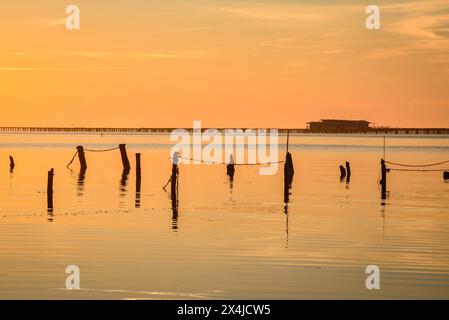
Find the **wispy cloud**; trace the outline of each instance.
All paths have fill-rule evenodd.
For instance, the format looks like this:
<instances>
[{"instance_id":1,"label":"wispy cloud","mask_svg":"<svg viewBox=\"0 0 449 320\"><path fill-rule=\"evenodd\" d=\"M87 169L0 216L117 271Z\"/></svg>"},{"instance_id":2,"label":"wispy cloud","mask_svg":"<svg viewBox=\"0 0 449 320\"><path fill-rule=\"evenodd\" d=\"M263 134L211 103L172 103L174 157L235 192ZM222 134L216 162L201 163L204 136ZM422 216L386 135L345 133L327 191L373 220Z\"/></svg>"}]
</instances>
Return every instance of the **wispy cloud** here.
<instances>
[{"instance_id":1,"label":"wispy cloud","mask_svg":"<svg viewBox=\"0 0 449 320\"><path fill-rule=\"evenodd\" d=\"M264 41L255 49L259 49L264 48L285 49L297 48L300 46L300 42L298 38L299 37L293 36L289 37L281 37Z\"/></svg>"},{"instance_id":2,"label":"wispy cloud","mask_svg":"<svg viewBox=\"0 0 449 320\"><path fill-rule=\"evenodd\" d=\"M309 21L322 21L327 19L328 17L319 12L305 12L304 7L296 6L278 6L266 5L246 6L240 5L242 6L234 6L220 7L213 9L226 14L244 18L262 20L287 22L298 21L304 22Z\"/></svg>"},{"instance_id":3,"label":"wispy cloud","mask_svg":"<svg viewBox=\"0 0 449 320\"><path fill-rule=\"evenodd\" d=\"M278 4L268 3L240 4L233 3L223 6L210 7L209 11L221 14L227 16L250 21L260 26L275 27L288 27L315 23L319 23L335 19L324 6L313 6L288 3L276 3Z\"/></svg>"},{"instance_id":4,"label":"wispy cloud","mask_svg":"<svg viewBox=\"0 0 449 320\"><path fill-rule=\"evenodd\" d=\"M153 32L153 34L172 33L190 32L199 31L209 30L210 28L211 27L201 26L199 27L189 27L176 29L166 30L157 31Z\"/></svg>"},{"instance_id":5,"label":"wispy cloud","mask_svg":"<svg viewBox=\"0 0 449 320\"><path fill-rule=\"evenodd\" d=\"M120 69L122 68L116 67L63 67L41 66L0 66L0 71L79 71L100 70L109 70Z\"/></svg>"},{"instance_id":6,"label":"wispy cloud","mask_svg":"<svg viewBox=\"0 0 449 320\"><path fill-rule=\"evenodd\" d=\"M430 39L449 39L449 2L446 0L429 0L416 2L415 1L398 3L381 6L385 17L390 17L385 26L385 30L390 32L399 33L419 38Z\"/></svg>"},{"instance_id":7,"label":"wispy cloud","mask_svg":"<svg viewBox=\"0 0 449 320\"><path fill-rule=\"evenodd\" d=\"M57 51L47 52L45 53L51 55L70 56L74 56L94 58L107 58L132 59L193 59L204 58L209 56L217 52L217 50L181 50L177 51L158 51L127 52L105 51Z\"/></svg>"},{"instance_id":8,"label":"wispy cloud","mask_svg":"<svg viewBox=\"0 0 449 320\"><path fill-rule=\"evenodd\" d=\"M20 56L20 57L24 56L28 56L30 54L27 52L13 52L9 53L9 55L14 56Z\"/></svg>"},{"instance_id":9,"label":"wispy cloud","mask_svg":"<svg viewBox=\"0 0 449 320\"><path fill-rule=\"evenodd\" d=\"M56 27L60 26L65 25L66 19L64 18L45 18L41 19L37 19L29 20L27 22L31 24L38 25L45 27Z\"/></svg>"},{"instance_id":10,"label":"wispy cloud","mask_svg":"<svg viewBox=\"0 0 449 320\"><path fill-rule=\"evenodd\" d=\"M378 48L374 48L368 52L365 58L369 60L373 60L410 57L415 55L426 56L425 62L447 63L446 56L449 49L449 2L445 0L431 0L427 1L411 1L398 3L386 4L381 6L381 16L382 32L385 32L384 41L389 41L387 46ZM436 55L440 58L435 59Z\"/></svg>"}]
</instances>

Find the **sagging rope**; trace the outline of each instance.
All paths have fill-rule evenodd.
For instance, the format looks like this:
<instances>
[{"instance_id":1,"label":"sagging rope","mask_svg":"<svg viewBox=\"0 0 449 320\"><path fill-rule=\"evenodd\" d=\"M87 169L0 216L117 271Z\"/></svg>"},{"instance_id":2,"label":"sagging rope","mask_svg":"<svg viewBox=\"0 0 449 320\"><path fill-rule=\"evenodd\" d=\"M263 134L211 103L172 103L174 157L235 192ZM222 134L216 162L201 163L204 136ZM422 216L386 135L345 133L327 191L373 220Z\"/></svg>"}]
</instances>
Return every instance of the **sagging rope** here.
<instances>
[{"instance_id":1,"label":"sagging rope","mask_svg":"<svg viewBox=\"0 0 449 320\"><path fill-rule=\"evenodd\" d=\"M417 168L422 167L429 167L441 165L447 163L449 163L449 160L443 161L438 163L426 164L419 165L405 164L398 163L387 161L385 159L385 163L398 166L407 167L413 167Z\"/></svg>"},{"instance_id":2,"label":"sagging rope","mask_svg":"<svg viewBox=\"0 0 449 320\"><path fill-rule=\"evenodd\" d=\"M113 147L115 148L105 149L83 149L84 151L89 152L106 152L116 150L120 148L121 147ZM77 150L73 157L66 167L69 168L70 166L73 162L75 158L78 154L78 150Z\"/></svg>"},{"instance_id":3,"label":"sagging rope","mask_svg":"<svg viewBox=\"0 0 449 320\"><path fill-rule=\"evenodd\" d=\"M191 158L179 157L177 158L180 159L186 160L203 163L216 164L227 165L231 164L235 166L244 166L263 165L267 165L274 164L283 163L287 162L285 160L273 162L261 163L253 163L255 164L247 163L239 163L241 164L235 163L215 162L216 161L200 160Z\"/></svg>"},{"instance_id":4,"label":"sagging rope","mask_svg":"<svg viewBox=\"0 0 449 320\"><path fill-rule=\"evenodd\" d=\"M106 152L116 150L120 148L118 147L113 147L115 148L105 149L84 149L84 151L91 152Z\"/></svg>"},{"instance_id":5,"label":"sagging rope","mask_svg":"<svg viewBox=\"0 0 449 320\"><path fill-rule=\"evenodd\" d=\"M416 172L442 172L449 171L449 169L402 169L388 168L389 171L399 171Z\"/></svg>"}]
</instances>

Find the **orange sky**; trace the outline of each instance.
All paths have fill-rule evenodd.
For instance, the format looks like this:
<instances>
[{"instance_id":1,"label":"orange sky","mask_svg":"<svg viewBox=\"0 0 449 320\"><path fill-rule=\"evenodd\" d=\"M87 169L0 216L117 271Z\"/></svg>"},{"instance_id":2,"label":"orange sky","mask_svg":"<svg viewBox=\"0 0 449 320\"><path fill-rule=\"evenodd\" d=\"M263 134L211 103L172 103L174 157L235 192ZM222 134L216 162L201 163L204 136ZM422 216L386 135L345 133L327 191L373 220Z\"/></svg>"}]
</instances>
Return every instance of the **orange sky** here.
<instances>
[{"instance_id":1,"label":"orange sky","mask_svg":"<svg viewBox=\"0 0 449 320\"><path fill-rule=\"evenodd\" d=\"M97 1L17 0L0 6L0 126L17 125L56 126L165 126L174 127L191 126L193 120L201 120L204 127L305 127L305 122L322 118L368 119L376 125L437 127L449 127L449 4L448 0L410 1L375 1L381 10L381 31L370 31L365 28L365 7L371 3L356 0L336 2L327 0L311 1L264 0L256 1L147 1L141 0ZM81 30L71 32L65 28L65 6L71 3L77 4L81 11Z\"/></svg>"}]
</instances>

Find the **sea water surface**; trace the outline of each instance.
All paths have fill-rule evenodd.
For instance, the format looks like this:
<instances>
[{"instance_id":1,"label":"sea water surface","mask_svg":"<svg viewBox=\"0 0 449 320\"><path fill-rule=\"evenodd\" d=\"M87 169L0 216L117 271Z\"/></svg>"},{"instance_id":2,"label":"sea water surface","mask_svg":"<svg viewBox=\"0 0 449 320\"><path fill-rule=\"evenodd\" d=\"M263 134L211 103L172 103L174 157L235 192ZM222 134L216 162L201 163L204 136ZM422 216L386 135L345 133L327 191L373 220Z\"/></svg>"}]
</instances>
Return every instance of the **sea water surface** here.
<instances>
[{"instance_id":1,"label":"sea water surface","mask_svg":"<svg viewBox=\"0 0 449 320\"><path fill-rule=\"evenodd\" d=\"M383 155L383 137L366 135L291 135L289 149L293 158L295 173L288 206L284 204L283 164L274 176L261 176L258 166L237 166L234 181L230 183L224 165L180 165L178 209L173 211L170 193L162 189L171 174L169 152L172 144L166 134L128 135L106 134L0 134L0 299L276 299L395 299L424 298L449 299L449 183L444 181L442 171L422 172L391 171L388 175L388 198L382 202L379 188L380 160ZM386 157L389 161L413 164L442 162L449 159L449 136L387 136L386 141ZM78 159L66 169L78 144L91 149L105 149L126 143L132 168L129 175L123 175L120 151L86 152L88 168L84 176L80 176ZM376 264L380 269L380 290L367 290L365 268ZM77 265L80 269L80 290L66 290L67 265ZM54 208L52 214L47 212L47 171L54 167ZM142 153L142 173L141 194L136 194L135 152ZM350 182L340 181L339 165L350 161L352 172ZM13 155L16 165L12 173L9 169L9 155ZM285 137L281 137L280 156L284 157ZM449 169L448 163L435 169Z\"/></svg>"}]
</instances>

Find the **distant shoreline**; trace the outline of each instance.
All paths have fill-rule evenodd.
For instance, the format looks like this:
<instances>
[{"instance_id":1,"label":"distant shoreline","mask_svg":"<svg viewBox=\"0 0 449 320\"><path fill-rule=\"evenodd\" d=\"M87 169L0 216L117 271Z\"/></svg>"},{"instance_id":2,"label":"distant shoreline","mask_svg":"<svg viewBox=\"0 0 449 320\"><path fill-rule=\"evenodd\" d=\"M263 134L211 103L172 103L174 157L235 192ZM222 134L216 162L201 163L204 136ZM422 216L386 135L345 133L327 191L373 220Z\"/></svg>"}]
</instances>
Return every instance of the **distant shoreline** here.
<instances>
[{"instance_id":1,"label":"distant shoreline","mask_svg":"<svg viewBox=\"0 0 449 320\"><path fill-rule=\"evenodd\" d=\"M125 128L103 127L48 127L11 127L0 127L0 132L5 133L100 133L169 133L178 128L141 128L133 127ZM312 130L304 128L266 128L269 129L277 129L279 133L284 134L288 132L292 133L313 134L385 134L418 135L449 135L449 128L370 128L366 130L352 130L348 129L334 130ZM229 129L237 129L235 128L213 128L222 132ZM192 132L192 128L181 128L191 132ZM203 128L200 130L204 131L210 128ZM245 130L249 128L240 128L239 129Z\"/></svg>"}]
</instances>

